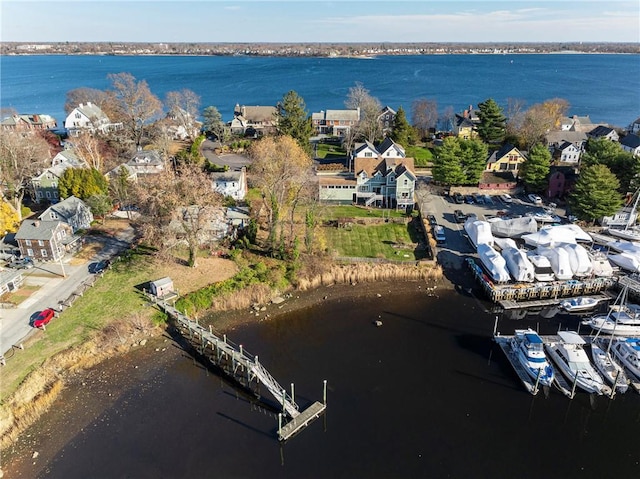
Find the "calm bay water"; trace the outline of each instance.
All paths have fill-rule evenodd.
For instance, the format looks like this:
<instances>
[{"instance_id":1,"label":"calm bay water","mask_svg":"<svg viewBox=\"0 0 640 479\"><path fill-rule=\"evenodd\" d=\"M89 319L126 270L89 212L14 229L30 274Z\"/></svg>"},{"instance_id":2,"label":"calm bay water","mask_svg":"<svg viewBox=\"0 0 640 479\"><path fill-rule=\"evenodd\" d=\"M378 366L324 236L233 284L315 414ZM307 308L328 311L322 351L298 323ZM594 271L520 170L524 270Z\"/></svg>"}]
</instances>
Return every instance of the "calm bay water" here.
<instances>
[{"instance_id":1,"label":"calm bay water","mask_svg":"<svg viewBox=\"0 0 640 479\"><path fill-rule=\"evenodd\" d=\"M93 373L94 380L101 383L99 396L93 388L69 387L50 415L31 431L34 450L42 451L38 461L27 459L16 477L81 478L237 477L250 478L415 478L419 477L488 478L638 477L640 473L640 395L630 392L610 400L579 393L573 402L553 390L547 398L526 394L502 353L490 340L494 319L475 298L450 291L440 293L439 299L420 292L392 294L385 288L380 298L371 293L358 299L329 300L322 305L234 331L229 336L256 354L283 386L295 382L297 400L302 407L322 398L322 379L329 380L328 413L281 448L275 437L277 418L254 408L229 386L174 347L159 352L116 360ZM500 330L507 335L513 328L539 325L543 334L577 326L578 318L564 315L546 319L532 314L521 321L501 320ZM83 424L71 426L87 406L96 409ZM378 328L371 323L379 317L384 325ZM61 441L60 447L46 446Z\"/></svg>"},{"instance_id":2,"label":"calm bay water","mask_svg":"<svg viewBox=\"0 0 640 479\"><path fill-rule=\"evenodd\" d=\"M167 92L188 88L200 95L202 108L212 105L217 107L225 119L230 121L235 103L250 105L274 105L288 90L295 90L304 98L309 112L343 108L349 88L359 81L383 103L395 108L402 106L410 112L412 100L423 97L436 99L440 110L452 106L457 112L491 97L506 107L508 98L523 99L530 105L555 97L568 99L571 114L590 115L594 122L605 122L624 127L640 116L640 55L549 54L545 55L477 55L383 56L373 59L309 58L151 56L5 56L0 58L0 106L14 108L22 113L44 113L52 115L61 123L65 117L63 109L67 91L81 87L108 89L108 73L129 72L140 80L146 80L153 92L162 99Z\"/></svg>"}]
</instances>

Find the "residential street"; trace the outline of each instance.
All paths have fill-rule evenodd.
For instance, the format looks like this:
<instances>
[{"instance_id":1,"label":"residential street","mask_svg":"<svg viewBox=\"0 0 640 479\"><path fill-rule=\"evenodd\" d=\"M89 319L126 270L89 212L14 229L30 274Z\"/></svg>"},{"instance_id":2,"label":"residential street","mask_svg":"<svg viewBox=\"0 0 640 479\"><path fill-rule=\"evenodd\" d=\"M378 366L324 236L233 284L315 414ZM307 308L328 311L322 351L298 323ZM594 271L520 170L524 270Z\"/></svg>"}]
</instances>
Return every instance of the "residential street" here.
<instances>
[{"instance_id":1,"label":"residential street","mask_svg":"<svg viewBox=\"0 0 640 479\"><path fill-rule=\"evenodd\" d=\"M46 308L58 309L60 303L66 300L85 281L93 275L89 272L89 265L98 261L111 258L128 248L135 234L132 227L119 232L119 237L102 237L101 241L105 243L101 251L84 264L80 265L70 265L71 256L65 257L63 264L57 263L37 263L33 269L24 270L24 285L40 286L38 290L15 308L9 309L0 309L0 355L9 360L21 343L30 335L40 331L30 326L30 321L34 314Z\"/></svg>"},{"instance_id":2,"label":"residential street","mask_svg":"<svg viewBox=\"0 0 640 479\"><path fill-rule=\"evenodd\" d=\"M219 144L210 140L205 140L201 146L201 153L212 163L219 166L228 166L230 171L236 171L247 166L251 163L247 157L242 155L231 153L224 153L218 156L215 152L215 149Z\"/></svg>"}]
</instances>

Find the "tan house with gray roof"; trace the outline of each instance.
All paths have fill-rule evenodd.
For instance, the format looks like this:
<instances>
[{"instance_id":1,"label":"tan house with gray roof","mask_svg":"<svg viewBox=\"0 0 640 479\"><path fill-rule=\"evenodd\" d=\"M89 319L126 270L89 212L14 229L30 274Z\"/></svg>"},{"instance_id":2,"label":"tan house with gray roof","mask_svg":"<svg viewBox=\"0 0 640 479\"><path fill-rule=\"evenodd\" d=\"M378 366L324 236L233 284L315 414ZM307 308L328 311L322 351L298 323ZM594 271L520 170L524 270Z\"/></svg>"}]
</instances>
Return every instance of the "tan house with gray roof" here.
<instances>
[{"instance_id":1,"label":"tan house with gray roof","mask_svg":"<svg viewBox=\"0 0 640 479\"><path fill-rule=\"evenodd\" d=\"M322 134L334 136L346 136L352 127L356 126L360 119L360 109L335 110L329 110L312 113L312 123L315 130L316 134Z\"/></svg>"},{"instance_id":2,"label":"tan house with gray roof","mask_svg":"<svg viewBox=\"0 0 640 479\"><path fill-rule=\"evenodd\" d=\"M248 106L236 104L234 111L234 118L229 124L231 133L236 135L257 137L276 133L277 129L277 119L276 114L277 110L275 106Z\"/></svg>"}]
</instances>

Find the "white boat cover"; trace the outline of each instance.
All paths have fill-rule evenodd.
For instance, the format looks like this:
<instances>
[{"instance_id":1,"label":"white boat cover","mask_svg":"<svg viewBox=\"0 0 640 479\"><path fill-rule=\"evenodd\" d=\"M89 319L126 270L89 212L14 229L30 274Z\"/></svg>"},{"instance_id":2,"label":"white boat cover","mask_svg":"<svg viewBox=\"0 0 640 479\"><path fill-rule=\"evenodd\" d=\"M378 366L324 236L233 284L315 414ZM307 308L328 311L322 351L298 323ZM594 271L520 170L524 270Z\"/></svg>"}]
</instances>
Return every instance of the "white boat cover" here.
<instances>
[{"instance_id":1,"label":"white boat cover","mask_svg":"<svg viewBox=\"0 0 640 479\"><path fill-rule=\"evenodd\" d=\"M527 245L534 247L542 246L543 247L552 247L557 244L562 243L574 244L579 241L583 241L592 242L591 236L576 225L571 224L565 225L549 226L541 228L539 232L526 235L522 237Z\"/></svg>"},{"instance_id":2,"label":"white boat cover","mask_svg":"<svg viewBox=\"0 0 640 479\"><path fill-rule=\"evenodd\" d=\"M464 225L464 229L472 243L476 248L481 244L485 244L493 246L494 240L491 230L490 223L473 218L469 218Z\"/></svg>"},{"instance_id":3,"label":"white boat cover","mask_svg":"<svg viewBox=\"0 0 640 479\"><path fill-rule=\"evenodd\" d=\"M574 276L581 277L585 277L591 275L593 271L593 267L592 262L586 250L582 245L576 244L565 244L558 246L566 250L569 254L569 258L570 266Z\"/></svg>"},{"instance_id":4,"label":"white boat cover","mask_svg":"<svg viewBox=\"0 0 640 479\"><path fill-rule=\"evenodd\" d=\"M506 266L511 275L516 281L523 282L533 282L535 278L534 273L534 266L528 258L525 252L520 250L515 247L508 247L503 249L501 253L506 262Z\"/></svg>"},{"instance_id":5,"label":"white boat cover","mask_svg":"<svg viewBox=\"0 0 640 479\"><path fill-rule=\"evenodd\" d=\"M623 252L634 254L640 254L640 244L635 242L620 240L609 241L606 245L610 248L621 253Z\"/></svg>"},{"instance_id":6,"label":"white boat cover","mask_svg":"<svg viewBox=\"0 0 640 479\"><path fill-rule=\"evenodd\" d=\"M516 218L491 222L491 231L493 235L497 237L514 238L519 238L526 234L535 233L537 232L537 223L533 217L523 217L521 218Z\"/></svg>"},{"instance_id":7,"label":"white boat cover","mask_svg":"<svg viewBox=\"0 0 640 479\"><path fill-rule=\"evenodd\" d=\"M591 252L590 255L593 270L593 274L598 277L613 277L613 268L606 255L602 252Z\"/></svg>"},{"instance_id":8,"label":"white boat cover","mask_svg":"<svg viewBox=\"0 0 640 479\"><path fill-rule=\"evenodd\" d=\"M494 246L496 246L501 250L503 250L510 247L516 248L518 246L517 245L513 239L509 238L504 238L494 237Z\"/></svg>"},{"instance_id":9,"label":"white boat cover","mask_svg":"<svg viewBox=\"0 0 640 479\"><path fill-rule=\"evenodd\" d=\"M608 257L610 261L618 266L624 270L636 273L640 272L640 256L630 253L621 253L617 254L609 254Z\"/></svg>"},{"instance_id":10,"label":"white boat cover","mask_svg":"<svg viewBox=\"0 0 640 479\"><path fill-rule=\"evenodd\" d=\"M531 262L533 264L535 273L534 274L536 280L542 282L551 281L556 280L549 259L544 256L537 254L533 251L529 251L527 254L528 258Z\"/></svg>"},{"instance_id":11,"label":"white boat cover","mask_svg":"<svg viewBox=\"0 0 640 479\"><path fill-rule=\"evenodd\" d=\"M573 278L573 273L570 262L568 251L563 248L553 247L552 248L539 246L537 249L537 253L548 258L555 276L559 280L568 280Z\"/></svg>"},{"instance_id":12,"label":"white boat cover","mask_svg":"<svg viewBox=\"0 0 640 479\"><path fill-rule=\"evenodd\" d=\"M477 252L480 259L485 268L488 272L490 277L496 282L506 282L510 280L509 272L506 267L506 262L502 256L488 244L480 243L477 248Z\"/></svg>"}]
</instances>

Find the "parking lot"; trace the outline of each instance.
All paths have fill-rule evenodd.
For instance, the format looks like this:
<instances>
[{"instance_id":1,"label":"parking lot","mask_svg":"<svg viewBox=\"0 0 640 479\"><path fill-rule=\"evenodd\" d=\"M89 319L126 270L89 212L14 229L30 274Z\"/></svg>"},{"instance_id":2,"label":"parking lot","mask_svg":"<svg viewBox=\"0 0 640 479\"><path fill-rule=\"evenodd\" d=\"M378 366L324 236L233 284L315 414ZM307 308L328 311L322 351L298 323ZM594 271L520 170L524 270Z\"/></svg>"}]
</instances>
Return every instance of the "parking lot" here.
<instances>
[{"instance_id":1,"label":"parking lot","mask_svg":"<svg viewBox=\"0 0 640 479\"><path fill-rule=\"evenodd\" d=\"M438 260L443 267L452 267L458 269L463 267L462 262L466 255L475 253L475 250L465 235L462 218L456 219L455 213L458 209L465 215L475 214L479 220L484 220L495 216L510 217L524 216L528 213L544 212L542 207L533 203L526 195L516 196L509 202L502 201L496 196L491 195L489 200L483 198L481 203L474 199L472 203L455 203L453 196L429 195L424 195L421 206L425 208L425 214L432 214L439 225L443 226L446 240L438 245L438 250L437 254ZM559 207L551 208L545 205L550 212L565 220L565 211Z\"/></svg>"}]
</instances>

